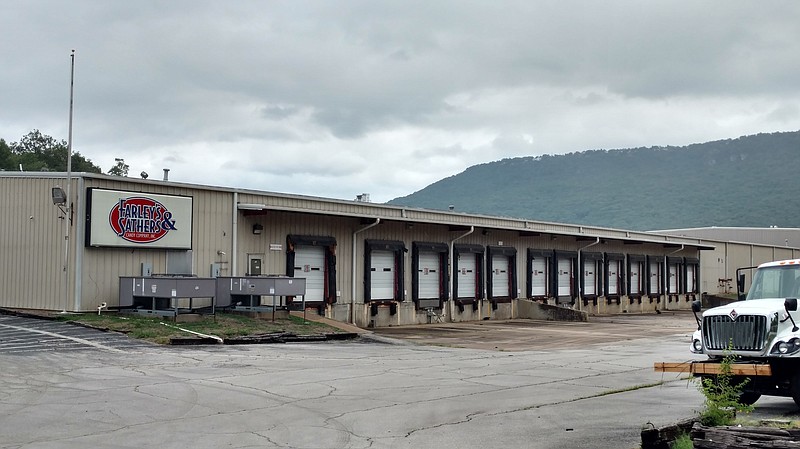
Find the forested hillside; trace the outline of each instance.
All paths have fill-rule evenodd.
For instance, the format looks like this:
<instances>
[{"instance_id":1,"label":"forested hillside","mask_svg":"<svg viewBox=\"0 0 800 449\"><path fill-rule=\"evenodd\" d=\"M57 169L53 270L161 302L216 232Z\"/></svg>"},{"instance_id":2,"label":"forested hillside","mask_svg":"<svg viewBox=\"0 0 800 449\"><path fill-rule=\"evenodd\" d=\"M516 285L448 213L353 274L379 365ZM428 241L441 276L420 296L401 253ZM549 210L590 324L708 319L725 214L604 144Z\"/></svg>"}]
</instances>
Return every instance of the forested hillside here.
<instances>
[{"instance_id":1,"label":"forested hillside","mask_svg":"<svg viewBox=\"0 0 800 449\"><path fill-rule=\"evenodd\" d=\"M392 200L390 204L445 210L454 204L456 211L636 230L648 230L706 226L765 226L800 227L800 131L783 133L762 134L680 147L659 147L613 150L594 150L570 154L506 159L471 167L459 174L439 181L413 194Z\"/></svg>"}]
</instances>

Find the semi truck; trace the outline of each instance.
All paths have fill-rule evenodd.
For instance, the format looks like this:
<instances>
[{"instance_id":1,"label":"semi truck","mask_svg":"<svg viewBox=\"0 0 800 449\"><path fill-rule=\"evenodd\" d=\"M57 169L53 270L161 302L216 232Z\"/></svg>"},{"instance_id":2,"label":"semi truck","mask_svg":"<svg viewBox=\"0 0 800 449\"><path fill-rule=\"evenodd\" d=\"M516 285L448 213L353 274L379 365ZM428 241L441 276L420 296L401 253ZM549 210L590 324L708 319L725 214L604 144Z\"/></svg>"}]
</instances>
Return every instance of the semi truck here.
<instances>
[{"instance_id":1,"label":"semi truck","mask_svg":"<svg viewBox=\"0 0 800 449\"><path fill-rule=\"evenodd\" d=\"M767 262L755 267L737 268L736 277L738 300L728 304L701 311L701 301L693 302L692 307L697 323L697 330L693 332L690 352L699 355L706 355L707 359L684 363L655 363L656 371L688 372L698 378L718 376L723 370L722 359L727 356L735 356L734 362L730 364L730 373L734 386L744 382L740 403L751 405L763 395L789 397L800 407L800 328L797 323L800 318L798 311L798 298L800 294L800 259ZM747 272L753 273L750 288L745 292Z\"/></svg>"}]
</instances>

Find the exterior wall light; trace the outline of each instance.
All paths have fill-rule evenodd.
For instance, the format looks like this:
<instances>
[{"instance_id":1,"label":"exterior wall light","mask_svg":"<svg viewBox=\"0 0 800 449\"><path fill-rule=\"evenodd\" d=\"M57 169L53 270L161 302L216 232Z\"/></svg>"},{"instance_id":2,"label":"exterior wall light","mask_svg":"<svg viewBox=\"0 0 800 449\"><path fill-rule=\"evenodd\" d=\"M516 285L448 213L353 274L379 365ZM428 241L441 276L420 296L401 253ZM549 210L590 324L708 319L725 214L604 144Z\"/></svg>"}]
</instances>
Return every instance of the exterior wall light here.
<instances>
[{"instance_id":1,"label":"exterior wall light","mask_svg":"<svg viewBox=\"0 0 800 449\"><path fill-rule=\"evenodd\" d=\"M54 205L62 205L66 204L66 195L64 191L61 187L56 186L51 189L51 193L52 199Z\"/></svg>"},{"instance_id":2,"label":"exterior wall light","mask_svg":"<svg viewBox=\"0 0 800 449\"><path fill-rule=\"evenodd\" d=\"M263 227L263 226L257 223L255 225L254 223L252 230L253 234L258 235L262 234L264 228Z\"/></svg>"}]
</instances>

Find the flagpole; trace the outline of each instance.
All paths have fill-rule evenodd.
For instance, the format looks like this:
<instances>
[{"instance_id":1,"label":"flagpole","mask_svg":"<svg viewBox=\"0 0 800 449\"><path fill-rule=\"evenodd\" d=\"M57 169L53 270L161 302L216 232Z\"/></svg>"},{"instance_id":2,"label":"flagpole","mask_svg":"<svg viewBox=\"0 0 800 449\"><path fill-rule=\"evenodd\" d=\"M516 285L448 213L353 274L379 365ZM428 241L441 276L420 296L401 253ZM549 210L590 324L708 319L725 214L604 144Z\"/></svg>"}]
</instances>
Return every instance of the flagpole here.
<instances>
[{"instance_id":1,"label":"flagpole","mask_svg":"<svg viewBox=\"0 0 800 449\"><path fill-rule=\"evenodd\" d=\"M70 235L72 215L71 182L72 184L72 165L71 161L72 151L73 129L73 101L74 79L75 51L74 48L71 53L70 93L69 110L68 139L66 195L66 215L64 221L64 261L63 265L65 285L64 292L64 304L62 313L67 313L70 295L69 270L69 257Z\"/></svg>"}]
</instances>

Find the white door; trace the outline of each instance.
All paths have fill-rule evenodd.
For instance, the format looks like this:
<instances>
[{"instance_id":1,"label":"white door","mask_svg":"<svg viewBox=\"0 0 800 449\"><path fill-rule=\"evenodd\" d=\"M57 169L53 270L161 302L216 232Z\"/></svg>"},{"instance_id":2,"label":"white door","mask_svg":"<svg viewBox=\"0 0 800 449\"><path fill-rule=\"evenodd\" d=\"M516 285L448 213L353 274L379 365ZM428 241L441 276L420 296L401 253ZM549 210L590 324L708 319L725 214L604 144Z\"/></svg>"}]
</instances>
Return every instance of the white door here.
<instances>
[{"instance_id":1,"label":"white door","mask_svg":"<svg viewBox=\"0 0 800 449\"><path fill-rule=\"evenodd\" d=\"M440 299L441 272L439 264L440 258L440 253L420 252L418 263L418 291L419 299Z\"/></svg>"},{"instance_id":2,"label":"white door","mask_svg":"<svg viewBox=\"0 0 800 449\"><path fill-rule=\"evenodd\" d=\"M458 298L476 298L476 279L477 271L476 258L475 254L469 253L467 254L459 255L457 279L458 284Z\"/></svg>"},{"instance_id":3,"label":"white door","mask_svg":"<svg viewBox=\"0 0 800 449\"><path fill-rule=\"evenodd\" d=\"M535 297L543 297L547 295L547 259L543 258L536 258L532 260L531 267L531 294Z\"/></svg>"},{"instance_id":4,"label":"white door","mask_svg":"<svg viewBox=\"0 0 800 449\"><path fill-rule=\"evenodd\" d=\"M557 263L558 267L557 286L558 296L572 296L572 282L573 276L572 269L573 267L571 259L559 259Z\"/></svg>"},{"instance_id":5,"label":"white door","mask_svg":"<svg viewBox=\"0 0 800 449\"><path fill-rule=\"evenodd\" d=\"M295 277L306 279L306 290L305 301L324 301L325 285L325 251L324 247L314 246L297 246L295 251L294 272Z\"/></svg>"},{"instance_id":6,"label":"white door","mask_svg":"<svg viewBox=\"0 0 800 449\"><path fill-rule=\"evenodd\" d=\"M371 275L370 296L372 300L394 299L395 287L395 256L394 252L388 251L371 251Z\"/></svg>"},{"instance_id":7,"label":"white door","mask_svg":"<svg viewBox=\"0 0 800 449\"><path fill-rule=\"evenodd\" d=\"M511 297L510 291L509 274L509 260L508 256L496 255L492 255L492 291L493 297Z\"/></svg>"},{"instance_id":8,"label":"white door","mask_svg":"<svg viewBox=\"0 0 800 449\"><path fill-rule=\"evenodd\" d=\"M687 293L691 293L695 292L696 278L696 265L687 265Z\"/></svg>"},{"instance_id":9,"label":"white door","mask_svg":"<svg viewBox=\"0 0 800 449\"><path fill-rule=\"evenodd\" d=\"M669 272L668 293L674 294L678 293L678 266L673 264L669 265Z\"/></svg>"},{"instance_id":10,"label":"white door","mask_svg":"<svg viewBox=\"0 0 800 449\"><path fill-rule=\"evenodd\" d=\"M608 295L620 295L619 282L619 276L621 265L621 261L617 260L610 260L608 266Z\"/></svg>"},{"instance_id":11,"label":"white door","mask_svg":"<svg viewBox=\"0 0 800 449\"><path fill-rule=\"evenodd\" d=\"M649 281L650 293L660 293L660 264L656 262L657 263L650 263L650 277Z\"/></svg>"},{"instance_id":12,"label":"white door","mask_svg":"<svg viewBox=\"0 0 800 449\"><path fill-rule=\"evenodd\" d=\"M596 272L596 260L584 260L584 290L583 295L597 295L596 282L597 273Z\"/></svg>"},{"instance_id":13,"label":"white door","mask_svg":"<svg viewBox=\"0 0 800 449\"><path fill-rule=\"evenodd\" d=\"M642 293L641 288L641 264L638 262L632 262L630 269L630 295L637 295Z\"/></svg>"}]
</instances>

